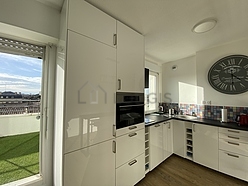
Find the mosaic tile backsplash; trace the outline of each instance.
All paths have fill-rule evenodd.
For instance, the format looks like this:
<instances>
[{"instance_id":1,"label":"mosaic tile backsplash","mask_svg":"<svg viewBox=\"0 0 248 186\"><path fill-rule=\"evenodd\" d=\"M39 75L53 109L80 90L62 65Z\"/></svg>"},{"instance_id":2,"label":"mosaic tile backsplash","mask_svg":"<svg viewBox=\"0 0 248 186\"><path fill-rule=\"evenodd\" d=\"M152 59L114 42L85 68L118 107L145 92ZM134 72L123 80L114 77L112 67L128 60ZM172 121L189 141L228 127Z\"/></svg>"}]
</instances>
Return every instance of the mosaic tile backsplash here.
<instances>
[{"instance_id":1,"label":"mosaic tile backsplash","mask_svg":"<svg viewBox=\"0 0 248 186\"><path fill-rule=\"evenodd\" d=\"M159 103L160 106L161 104L164 108L164 112L168 112L168 109L173 108L176 110L180 110L179 109L184 113L182 114L188 114L192 115L192 112L196 113L197 117L199 118L203 118L215 120L221 120L221 109L224 107L222 106L206 105L188 104L168 103ZM237 107L225 106L226 110L227 108L228 121L231 122L235 121L236 116L242 114L240 113L248 114L248 107Z\"/></svg>"}]
</instances>

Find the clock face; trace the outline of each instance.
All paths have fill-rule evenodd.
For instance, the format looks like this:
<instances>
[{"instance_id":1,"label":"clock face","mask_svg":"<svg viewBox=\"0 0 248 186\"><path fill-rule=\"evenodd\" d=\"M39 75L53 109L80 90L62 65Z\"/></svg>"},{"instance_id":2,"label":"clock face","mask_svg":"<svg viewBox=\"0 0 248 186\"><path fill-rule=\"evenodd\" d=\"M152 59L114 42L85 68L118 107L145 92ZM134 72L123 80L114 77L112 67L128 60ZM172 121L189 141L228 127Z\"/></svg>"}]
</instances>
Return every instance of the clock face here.
<instances>
[{"instance_id":1,"label":"clock face","mask_svg":"<svg viewBox=\"0 0 248 186\"><path fill-rule=\"evenodd\" d=\"M248 91L248 56L242 55L230 55L219 60L215 63L213 65L210 69L208 73L208 80L211 86L216 90L222 93L229 94L239 94Z\"/></svg>"}]
</instances>

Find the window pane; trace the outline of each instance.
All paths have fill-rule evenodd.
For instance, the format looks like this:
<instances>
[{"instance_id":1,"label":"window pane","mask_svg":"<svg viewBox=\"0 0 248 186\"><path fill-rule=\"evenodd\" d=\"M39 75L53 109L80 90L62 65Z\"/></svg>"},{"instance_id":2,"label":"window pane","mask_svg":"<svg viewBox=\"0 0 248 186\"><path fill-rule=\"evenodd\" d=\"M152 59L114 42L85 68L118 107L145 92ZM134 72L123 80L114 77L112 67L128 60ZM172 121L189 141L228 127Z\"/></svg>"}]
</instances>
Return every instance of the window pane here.
<instances>
[{"instance_id":1,"label":"window pane","mask_svg":"<svg viewBox=\"0 0 248 186\"><path fill-rule=\"evenodd\" d=\"M154 75L149 75L149 110L156 110L157 96L157 77Z\"/></svg>"},{"instance_id":2,"label":"window pane","mask_svg":"<svg viewBox=\"0 0 248 186\"><path fill-rule=\"evenodd\" d=\"M0 129L0 185L38 174L40 169L39 156L40 123L39 116L40 114L41 86L42 66L43 60L35 58L23 56L4 53L0 53Z\"/></svg>"}]
</instances>

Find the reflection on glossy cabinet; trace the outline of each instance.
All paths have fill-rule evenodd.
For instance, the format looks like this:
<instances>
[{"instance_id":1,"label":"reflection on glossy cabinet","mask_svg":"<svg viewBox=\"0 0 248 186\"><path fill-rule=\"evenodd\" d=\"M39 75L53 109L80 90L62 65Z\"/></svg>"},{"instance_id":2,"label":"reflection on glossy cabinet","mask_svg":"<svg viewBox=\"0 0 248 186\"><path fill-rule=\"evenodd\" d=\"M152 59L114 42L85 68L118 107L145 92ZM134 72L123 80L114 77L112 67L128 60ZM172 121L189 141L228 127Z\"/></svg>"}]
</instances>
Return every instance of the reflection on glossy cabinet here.
<instances>
[{"instance_id":1,"label":"reflection on glossy cabinet","mask_svg":"<svg viewBox=\"0 0 248 186\"><path fill-rule=\"evenodd\" d=\"M173 151L173 131L172 127L171 122L164 122L163 127L163 145L164 155L164 159L166 159L172 155Z\"/></svg>"},{"instance_id":2,"label":"reflection on glossy cabinet","mask_svg":"<svg viewBox=\"0 0 248 186\"><path fill-rule=\"evenodd\" d=\"M154 169L157 165L158 165L164 160L163 139L163 123L158 123L160 124L156 124L149 127L149 132L150 140L149 138L150 158L150 170Z\"/></svg>"},{"instance_id":3,"label":"reflection on glossy cabinet","mask_svg":"<svg viewBox=\"0 0 248 186\"><path fill-rule=\"evenodd\" d=\"M115 186L115 155L113 152L113 139L105 142L72 152L64 155L64 186L83 186L81 185L89 186L87 185L94 186Z\"/></svg>"},{"instance_id":4,"label":"reflection on glossy cabinet","mask_svg":"<svg viewBox=\"0 0 248 186\"><path fill-rule=\"evenodd\" d=\"M69 152L113 138L113 125L115 122L115 107L114 98L116 86L115 80L116 74L116 49L71 31L68 31L67 67L65 103L65 129L64 133L65 139L65 152ZM97 51L97 55L93 55L95 51Z\"/></svg>"},{"instance_id":5,"label":"reflection on glossy cabinet","mask_svg":"<svg viewBox=\"0 0 248 186\"><path fill-rule=\"evenodd\" d=\"M117 91L122 92L144 92L144 37L140 34L118 21L117 22Z\"/></svg>"},{"instance_id":6,"label":"reflection on glossy cabinet","mask_svg":"<svg viewBox=\"0 0 248 186\"><path fill-rule=\"evenodd\" d=\"M218 170L218 127L211 126L199 124L194 124L192 125L193 135L193 147L194 153L193 160L198 163L213 169Z\"/></svg>"},{"instance_id":7,"label":"reflection on glossy cabinet","mask_svg":"<svg viewBox=\"0 0 248 186\"><path fill-rule=\"evenodd\" d=\"M183 121L175 120L173 120L173 152L178 155L182 157L184 157L185 147L185 126Z\"/></svg>"},{"instance_id":8,"label":"reflection on glossy cabinet","mask_svg":"<svg viewBox=\"0 0 248 186\"><path fill-rule=\"evenodd\" d=\"M95 40L97 40L110 46L115 47L114 40L114 34L116 34L116 20L110 16L95 7L83 0L71 0L69 1L68 22L68 29L76 32L86 36ZM94 51L91 51L91 54L94 55Z\"/></svg>"}]
</instances>

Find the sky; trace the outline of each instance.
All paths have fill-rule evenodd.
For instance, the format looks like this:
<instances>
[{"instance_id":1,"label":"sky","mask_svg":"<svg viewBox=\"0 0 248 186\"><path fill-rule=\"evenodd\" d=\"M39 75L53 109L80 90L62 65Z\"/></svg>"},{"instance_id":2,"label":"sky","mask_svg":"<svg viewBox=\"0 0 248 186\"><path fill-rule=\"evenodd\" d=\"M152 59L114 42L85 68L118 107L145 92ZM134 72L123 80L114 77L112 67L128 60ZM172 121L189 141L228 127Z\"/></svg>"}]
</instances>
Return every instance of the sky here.
<instances>
[{"instance_id":1,"label":"sky","mask_svg":"<svg viewBox=\"0 0 248 186\"><path fill-rule=\"evenodd\" d=\"M4 53L0 53L0 92L8 91L25 93L26 94L36 94L40 93L41 89L42 64L42 59L40 59L29 57Z\"/></svg>"}]
</instances>

